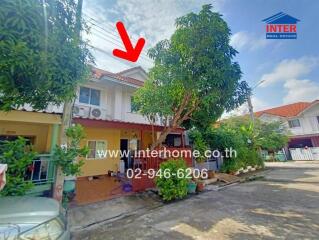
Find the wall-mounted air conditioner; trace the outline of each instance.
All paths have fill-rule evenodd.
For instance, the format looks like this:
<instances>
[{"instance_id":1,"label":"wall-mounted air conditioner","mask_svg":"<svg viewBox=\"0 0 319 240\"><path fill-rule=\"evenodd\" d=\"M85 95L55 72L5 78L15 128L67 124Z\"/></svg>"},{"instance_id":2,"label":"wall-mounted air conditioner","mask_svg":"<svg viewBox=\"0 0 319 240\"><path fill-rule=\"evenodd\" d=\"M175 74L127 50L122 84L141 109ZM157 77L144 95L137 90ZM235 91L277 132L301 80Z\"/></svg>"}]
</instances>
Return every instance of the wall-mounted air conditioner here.
<instances>
[{"instance_id":1,"label":"wall-mounted air conditioner","mask_svg":"<svg viewBox=\"0 0 319 240\"><path fill-rule=\"evenodd\" d=\"M89 116L89 109L88 107L75 105L73 108L73 116L76 117L81 117L85 118Z\"/></svg>"},{"instance_id":2,"label":"wall-mounted air conditioner","mask_svg":"<svg viewBox=\"0 0 319 240\"><path fill-rule=\"evenodd\" d=\"M97 119L101 119L102 117L102 113L101 109L97 108L91 108L90 113L90 118Z\"/></svg>"}]
</instances>

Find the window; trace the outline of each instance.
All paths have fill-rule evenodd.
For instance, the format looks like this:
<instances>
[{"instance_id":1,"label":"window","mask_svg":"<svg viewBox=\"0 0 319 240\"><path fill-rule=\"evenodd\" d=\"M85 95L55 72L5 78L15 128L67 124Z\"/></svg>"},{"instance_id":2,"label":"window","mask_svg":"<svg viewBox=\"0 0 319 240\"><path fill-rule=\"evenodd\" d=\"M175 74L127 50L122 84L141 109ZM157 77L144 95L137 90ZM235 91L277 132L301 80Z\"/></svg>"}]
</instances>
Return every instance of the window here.
<instances>
[{"instance_id":1,"label":"window","mask_svg":"<svg viewBox=\"0 0 319 240\"><path fill-rule=\"evenodd\" d=\"M89 140L88 143L89 152L87 156L87 159L101 159L106 157L106 141L101 141Z\"/></svg>"},{"instance_id":2,"label":"window","mask_svg":"<svg viewBox=\"0 0 319 240\"><path fill-rule=\"evenodd\" d=\"M319 116L317 116L317 121L319 125Z\"/></svg>"},{"instance_id":3,"label":"window","mask_svg":"<svg viewBox=\"0 0 319 240\"><path fill-rule=\"evenodd\" d=\"M100 90L93 89L85 87L80 87L79 102L82 103L99 106L100 104Z\"/></svg>"},{"instance_id":4,"label":"window","mask_svg":"<svg viewBox=\"0 0 319 240\"><path fill-rule=\"evenodd\" d=\"M138 111L138 109L136 105L135 103L134 105L134 97L132 96L130 97L131 109L132 114L133 113Z\"/></svg>"},{"instance_id":5,"label":"window","mask_svg":"<svg viewBox=\"0 0 319 240\"><path fill-rule=\"evenodd\" d=\"M292 119L294 120L289 120L288 123L290 128L294 128L302 126L300 124L300 123L299 119Z\"/></svg>"}]
</instances>

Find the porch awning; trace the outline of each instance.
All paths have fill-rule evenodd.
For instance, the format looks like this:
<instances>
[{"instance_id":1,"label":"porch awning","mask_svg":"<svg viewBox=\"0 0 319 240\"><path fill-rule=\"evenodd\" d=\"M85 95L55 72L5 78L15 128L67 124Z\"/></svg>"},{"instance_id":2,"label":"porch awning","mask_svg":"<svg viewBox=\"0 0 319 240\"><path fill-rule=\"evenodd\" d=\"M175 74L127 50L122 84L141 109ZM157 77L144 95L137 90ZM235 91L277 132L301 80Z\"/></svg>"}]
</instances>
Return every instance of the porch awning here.
<instances>
[{"instance_id":1,"label":"porch awning","mask_svg":"<svg viewBox=\"0 0 319 240\"><path fill-rule=\"evenodd\" d=\"M137 123L120 121L118 120L101 120L97 119L77 118L73 118L73 122L76 123L89 127L111 128L126 129L136 129L143 130L152 131L152 125L148 124ZM165 127L157 125L154 125L154 130L157 131L163 131ZM172 132L177 133L181 133L185 131L185 129L181 128L177 128L173 130L172 131Z\"/></svg>"}]
</instances>

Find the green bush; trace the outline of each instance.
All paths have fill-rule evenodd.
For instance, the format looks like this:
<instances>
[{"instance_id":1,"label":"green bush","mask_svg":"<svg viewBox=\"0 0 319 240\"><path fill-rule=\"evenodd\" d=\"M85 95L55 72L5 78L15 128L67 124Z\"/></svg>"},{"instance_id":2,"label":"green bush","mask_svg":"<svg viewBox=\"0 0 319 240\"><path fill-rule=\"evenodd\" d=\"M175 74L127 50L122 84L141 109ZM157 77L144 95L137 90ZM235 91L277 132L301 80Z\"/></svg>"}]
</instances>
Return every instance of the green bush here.
<instances>
[{"instance_id":1,"label":"green bush","mask_svg":"<svg viewBox=\"0 0 319 240\"><path fill-rule=\"evenodd\" d=\"M85 157L89 151L87 146L80 148L80 144L81 140L85 138L84 128L81 125L77 124L66 129L66 135L68 138L68 142L67 146L57 146L54 152L52 157L58 167L61 167L62 171L66 176L79 175L81 172L81 168L84 164L83 160L78 160L77 157Z\"/></svg>"},{"instance_id":2,"label":"green bush","mask_svg":"<svg viewBox=\"0 0 319 240\"><path fill-rule=\"evenodd\" d=\"M163 200L168 201L176 199L180 199L184 198L187 194L187 190L188 180L186 176L186 162L182 159L177 160L169 160L164 162L160 164L160 168L159 173L155 180L156 185ZM169 177L165 176L165 171L169 173Z\"/></svg>"},{"instance_id":3,"label":"green bush","mask_svg":"<svg viewBox=\"0 0 319 240\"><path fill-rule=\"evenodd\" d=\"M36 153L32 151L31 147L26 146L26 139L20 137L14 141L4 141L0 143L0 163L9 165L6 174L6 178L7 182L5 187L0 193L1 196L20 196L25 195L27 191L31 189L33 186L32 182L28 181L25 181L25 175L27 167L32 164L32 162L36 155Z\"/></svg>"}]
</instances>

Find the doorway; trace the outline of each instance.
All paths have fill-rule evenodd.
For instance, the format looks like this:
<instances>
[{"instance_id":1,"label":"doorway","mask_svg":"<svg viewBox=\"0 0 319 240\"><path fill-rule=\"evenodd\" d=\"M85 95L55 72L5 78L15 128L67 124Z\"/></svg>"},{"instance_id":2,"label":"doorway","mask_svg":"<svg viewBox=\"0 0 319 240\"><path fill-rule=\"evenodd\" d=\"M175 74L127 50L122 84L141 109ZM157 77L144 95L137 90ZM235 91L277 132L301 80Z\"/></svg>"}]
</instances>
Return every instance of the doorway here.
<instances>
[{"instance_id":1,"label":"doorway","mask_svg":"<svg viewBox=\"0 0 319 240\"><path fill-rule=\"evenodd\" d=\"M125 165L125 169L128 169L129 167L129 160L127 152L128 154L128 139L120 139L120 150L122 154L121 159L122 160L124 161Z\"/></svg>"}]
</instances>

